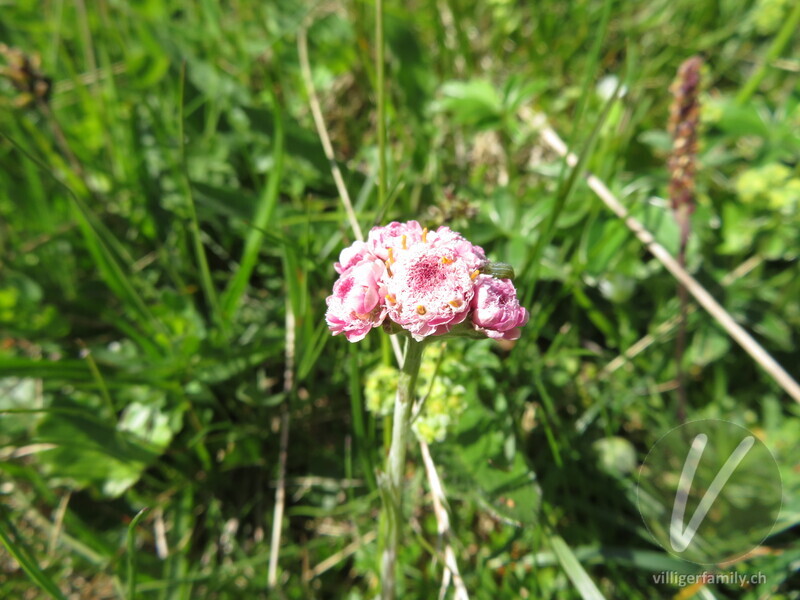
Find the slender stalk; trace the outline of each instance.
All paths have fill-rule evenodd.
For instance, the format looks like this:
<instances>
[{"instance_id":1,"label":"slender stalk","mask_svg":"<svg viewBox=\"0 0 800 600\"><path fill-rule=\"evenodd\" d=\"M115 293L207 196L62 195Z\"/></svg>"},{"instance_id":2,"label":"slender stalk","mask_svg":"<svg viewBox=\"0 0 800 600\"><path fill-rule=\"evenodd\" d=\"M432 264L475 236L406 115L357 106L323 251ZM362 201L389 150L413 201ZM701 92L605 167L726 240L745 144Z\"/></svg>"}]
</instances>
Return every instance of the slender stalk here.
<instances>
[{"instance_id":1,"label":"slender stalk","mask_svg":"<svg viewBox=\"0 0 800 600\"><path fill-rule=\"evenodd\" d=\"M460 573L453 548L450 540L453 535L450 523L445 492L427 443L423 440L419 439L420 448L431 492L431 496L435 515L440 542L444 542L444 573L439 598L443 598L452 577L455 590L454 600L469 600L469 596Z\"/></svg>"},{"instance_id":2,"label":"slender stalk","mask_svg":"<svg viewBox=\"0 0 800 600\"><path fill-rule=\"evenodd\" d=\"M201 287L213 319L217 322L224 333L227 329L227 324L223 317L211 274L210 268L201 237L201 230L196 209L195 202L186 164L184 121L184 109L186 74L186 60L181 65L179 81L178 116L178 145L180 161L180 170L183 176L185 191L188 203L190 221L189 221L192 244L199 272Z\"/></svg>"},{"instance_id":3,"label":"slender stalk","mask_svg":"<svg viewBox=\"0 0 800 600\"><path fill-rule=\"evenodd\" d=\"M386 199L387 188L386 157L386 108L385 85L385 72L383 12L383 0L376 0L376 55L377 119L379 159L378 186L378 195L379 207L383 209Z\"/></svg>"},{"instance_id":4,"label":"slender stalk","mask_svg":"<svg viewBox=\"0 0 800 600\"><path fill-rule=\"evenodd\" d=\"M422 357L424 343L408 339L403 365L399 377L394 413L391 445L386 464L386 472L381 479L383 505L386 527L382 560L381 595L382 600L394 600L396 588L395 579L397 552L400 536L400 528L402 521L402 496L408 433L410 428L410 420L414 398L414 391Z\"/></svg>"},{"instance_id":5,"label":"slender stalk","mask_svg":"<svg viewBox=\"0 0 800 600\"><path fill-rule=\"evenodd\" d=\"M684 366L684 356L687 348L689 305L689 293L685 284L677 281L677 292L679 300L679 326L677 334L675 350L676 359L677 405L676 417L679 424L686 423L688 404L687 378ZM677 259L681 269L686 269L686 250L691 229L690 213L694 208L684 205L678 207L675 211L675 215L680 231L680 245Z\"/></svg>"},{"instance_id":6,"label":"slender stalk","mask_svg":"<svg viewBox=\"0 0 800 600\"><path fill-rule=\"evenodd\" d=\"M290 420L289 405L292 401L294 389L294 372L296 344L296 322L292 303L287 296L286 309L286 337L284 380L283 389L285 397L281 410L279 453L279 467L275 498L268 570L268 586L271 590L278 584L278 560L280 549L281 533L285 504L285 498L286 466L288 458L288 449Z\"/></svg>"},{"instance_id":7,"label":"slender stalk","mask_svg":"<svg viewBox=\"0 0 800 600\"><path fill-rule=\"evenodd\" d=\"M302 77L305 85L314 122L325 154L330 164L331 172L353 233L357 240L364 241L364 236L360 227L347 189L345 185L341 171L336 162L330 137L326 128L320 105L313 82L308 53L307 30L310 25L310 14L309 21L300 28L297 38L298 50ZM401 363L401 352L399 343L396 336L390 336L390 342L398 363ZM381 92L381 101L379 105L386 105ZM381 149L381 155L385 157L385 152ZM385 193L386 186L384 180L383 187Z\"/></svg>"},{"instance_id":8,"label":"slender stalk","mask_svg":"<svg viewBox=\"0 0 800 600\"><path fill-rule=\"evenodd\" d=\"M112 423L116 425L117 417L117 411L110 396L108 388L102 375L90 351L83 342L79 340L78 342L82 349L82 355L85 359L94 380L100 392L100 395L106 407L109 414L109 418Z\"/></svg>"},{"instance_id":9,"label":"slender stalk","mask_svg":"<svg viewBox=\"0 0 800 600\"><path fill-rule=\"evenodd\" d=\"M736 97L736 103L742 105L746 103L757 90L759 86L767 74L768 69L775 60L779 58L786 46L792 38L795 33L800 22L800 3L797 3L787 17L782 27L774 39L764 58L755 71L746 82Z\"/></svg>"},{"instance_id":10,"label":"slender stalk","mask_svg":"<svg viewBox=\"0 0 800 600\"><path fill-rule=\"evenodd\" d=\"M127 567L126 571L127 595L127 600L135 600L136 596L136 578L137 574L136 561L135 531L138 524L143 517L147 514L150 509L149 507L144 507L137 513L129 524L126 538L127 554Z\"/></svg>"},{"instance_id":11,"label":"slender stalk","mask_svg":"<svg viewBox=\"0 0 800 600\"><path fill-rule=\"evenodd\" d=\"M680 230L680 246L677 260L681 269L686 269L686 251L691 230L691 215L695 209L695 182L700 104L699 97L701 79L702 59L695 55L683 62L679 68L676 78L670 88L673 98L670 110L668 129L673 139L673 149L668 162L670 174L669 192L672 210ZM684 357L687 341L688 317L688 291L684 283L678 282L677 286L680 303L680 320L676 346L677 394L677 418L679 423L685 422L688 403L686 374L683 367Z\"/></svg>"},{"instance_id":12,"label":"slender stalk","mask_svg":"<svg viewBox=\"0 0 800 600\"><path fill-rule=\"evenodd\" d=\"M308 24L300 28L297 36L298 52L300 63L301 73L309 99L309 103L316 128L326 156L330 164L331 172L353 233L358 240L363 240L364 237L356 216L349 193L345 185L341 170L336 162L332 144L326 128L321 108L313 81L308 53L307 30Z\"/></svg>"}]
</instances>

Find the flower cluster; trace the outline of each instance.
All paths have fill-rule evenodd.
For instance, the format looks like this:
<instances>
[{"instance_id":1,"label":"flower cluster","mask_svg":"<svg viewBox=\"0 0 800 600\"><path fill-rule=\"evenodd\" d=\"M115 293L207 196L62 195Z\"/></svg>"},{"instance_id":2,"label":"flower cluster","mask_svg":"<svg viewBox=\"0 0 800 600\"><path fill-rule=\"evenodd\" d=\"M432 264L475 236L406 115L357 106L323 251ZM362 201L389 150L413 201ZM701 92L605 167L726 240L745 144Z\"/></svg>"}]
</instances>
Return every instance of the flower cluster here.
<instances>
[{"instance_id":1,"label":"flower cluster","mask_svg":"<svg viewBox=\"0 0 800 600\"><path fill-rule=\"evenodd\" d=\"M527 310L520 306L512 281L487 274L493 271L482 250L445 226L430 232L415 221L372 228L366 242L357 242L343 250L335 267L340 276L327 300L326 320L334 335L343 333L351 343L363 339L372 328L393 323L405 330L417 341L433 336L459 332L484 335L492 338L513 340L519 338L520 328L529 318Z\"/></svg>"}]
</instances>

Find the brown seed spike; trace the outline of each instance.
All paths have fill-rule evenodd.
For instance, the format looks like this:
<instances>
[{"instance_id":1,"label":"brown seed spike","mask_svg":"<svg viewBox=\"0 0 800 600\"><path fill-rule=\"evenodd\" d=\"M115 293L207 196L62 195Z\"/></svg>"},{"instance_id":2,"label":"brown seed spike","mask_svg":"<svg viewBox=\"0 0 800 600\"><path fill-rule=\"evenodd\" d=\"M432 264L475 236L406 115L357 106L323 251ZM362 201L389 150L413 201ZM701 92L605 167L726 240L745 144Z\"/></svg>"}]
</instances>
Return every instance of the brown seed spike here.
<instances>
[{"instance_id":1,"label":"brown seed spike","mask_svg":"<svg viewBox=\"0 0 800 600\"><path fill-rule=\"evenodd\" d=\"M421 315L425 315L427 311L423 305L418 305L416 309L416 312Z\"/></svg>"},{"instance_id":2,"label":"brown seed spike","mask_svg":"<svg viewBox=\"0 0 800 600\"><path fill-rule=\"evenodd\" d=\"M673 96L668 127L673 140L673 148L668 164L670 176L669 192L673 211L678 219L683 234L688 234L688 216L695 211L695 179L700 107L701 75L703 61L698 55L688 59L681 64L676 79L670 87Z\"/></svg>"}]
</instances>

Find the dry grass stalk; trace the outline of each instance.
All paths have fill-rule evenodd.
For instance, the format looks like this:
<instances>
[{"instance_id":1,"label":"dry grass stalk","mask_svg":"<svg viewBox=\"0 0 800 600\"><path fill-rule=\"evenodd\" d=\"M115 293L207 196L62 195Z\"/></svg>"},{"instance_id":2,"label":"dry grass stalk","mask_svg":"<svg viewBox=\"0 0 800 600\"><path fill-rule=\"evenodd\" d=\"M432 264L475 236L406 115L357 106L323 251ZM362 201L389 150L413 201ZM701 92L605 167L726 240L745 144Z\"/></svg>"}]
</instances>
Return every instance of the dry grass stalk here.
<instances>
[{"instance_id":1,"label":"dry grass stalk","mask_svg":"<svg viewBox=\"0 0 800 600\"><path fill-rule=\"evenodd\" d=\"M680 232L680 243L678 261L682 268L686 269L686 253L691 227L691 215L695 209L695 182L699 116L700 112L699 92L702 61L700 57L694 56L683 62L670 89L673 96L668 127L673 143L672 151L668 163L670 175L669 193L673 213L678 224ZM676 343L677 396L678 400L677 417L679 422L685 422L688 401L686 386L686 377L683 364L687 341L688 303L688 293L686 287L678 281L678 294L680 302L680 316L678 333Z\"/></svg>"}]
</instances>

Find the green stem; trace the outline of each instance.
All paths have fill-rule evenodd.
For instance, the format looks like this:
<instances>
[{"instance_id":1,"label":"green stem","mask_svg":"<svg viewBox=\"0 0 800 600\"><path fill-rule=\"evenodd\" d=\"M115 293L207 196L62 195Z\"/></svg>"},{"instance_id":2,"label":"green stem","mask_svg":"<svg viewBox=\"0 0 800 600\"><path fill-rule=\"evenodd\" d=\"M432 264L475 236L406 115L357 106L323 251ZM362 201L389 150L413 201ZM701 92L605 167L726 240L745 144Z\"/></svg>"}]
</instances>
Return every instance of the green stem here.
<instances>
[{"instance_id":1,"label":"green stem","mask_svg":"<svg viewBox=\"0 0 800 600\"><path fill-rule=\"evenodd\" d=\"M258 203L253 218L252 227L248 233L239 267L229 284L222 298L222 310L223 316L228 322L232 321L243 297L253 271L258 261L259 254L264 240L264 231L268 229L279 197L281 179L283 174L284 154L284 134L283 117L279 98L274 91L272 112L274 123L273 146L272 152L273 164L268 177L266 186Z\"/></svg>"},{"instance_id":2,"label":"green stem","mask_svg":"<svg viewBox=\"0 0 800 600\"><path fill-rule=\"evenodd\" d=\"M381 596L382 600L395 600L395 571L402 519L402 497L408 432L410 428L410 420L416 382L420 367L424 343L408 339L403 365L399 376L393 422L392 440L386 466L386 472L381 479L383 509L385 514L386 532L382 561Z\"/></svg>"},{"instance_id":3,"label":"green stem","mask_svg":"<svg viewBox=\"0 0 800 600\"><path fill-rule=\"evenodd\" d=\"M747 81L736 97L736 103L740 105L745 104L756 91L766 75L769 65L780 56L787 44L795 33L800 22L800 3L796 3L792 11L788 16L781 29L774 39L763 60L755 71Z\"/></svg>"},{"instance_id":4,"label":"green stem","mask_svg":"<svg viewBox=\"0 0 800 600\"><path fill-rule=\"evenodd\" d=\"M100 392L100 395L108 411L110 420L116 427L117 419L117 412L113 402L110 396L108 388L96 363L89 350L83 342L79 342L85 354L85 359L94 380Z\"/></svg>"},{"instance_id":5,"label":"green stem","mask_svg":"<svg viewBox=\"0 0 800 600\"><path fill-rule=\"evenodd\" d=\"M387 185L386 142L386 108L385 85L385 51L383 21L383 0L376 0L376 59L377 117L379 161L378 184L378 199L379 209L383 209L386 201Z\"/></svg>"},{"instance_id":6,"label":"green stem","mask_svg":"<svg viewBox=\"0 0 800 600\"><path fill-rule=\"evenodd\" d=\"M193 193L186 163L184 121L184 109L186 70L186 60L181 65L179 84L178 121L178 145L180 161L179 167L182 174L188 204L190 221L189 226L193 248L200 276L201 287L213 319L220 327L224 335L227 325L222 316L218 299L213 282L209 265L201 237L201 231Z\"/></svg>"}]
</instances>

